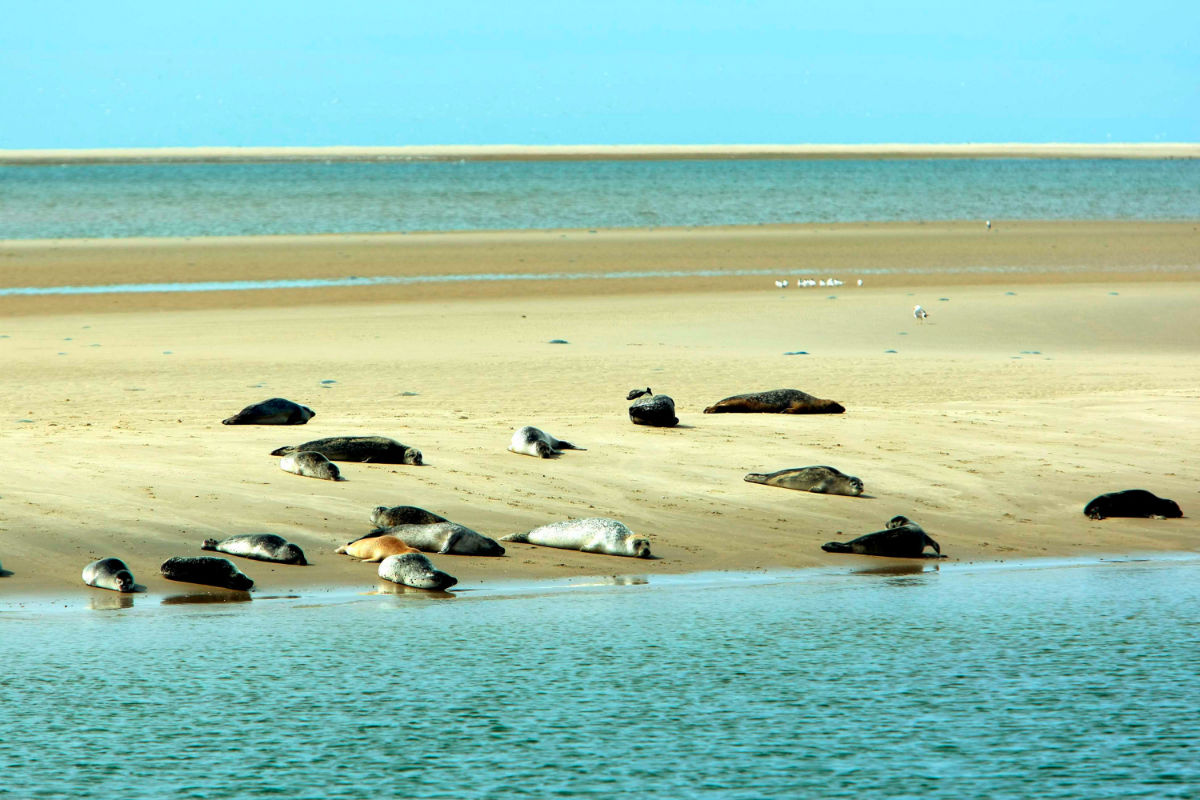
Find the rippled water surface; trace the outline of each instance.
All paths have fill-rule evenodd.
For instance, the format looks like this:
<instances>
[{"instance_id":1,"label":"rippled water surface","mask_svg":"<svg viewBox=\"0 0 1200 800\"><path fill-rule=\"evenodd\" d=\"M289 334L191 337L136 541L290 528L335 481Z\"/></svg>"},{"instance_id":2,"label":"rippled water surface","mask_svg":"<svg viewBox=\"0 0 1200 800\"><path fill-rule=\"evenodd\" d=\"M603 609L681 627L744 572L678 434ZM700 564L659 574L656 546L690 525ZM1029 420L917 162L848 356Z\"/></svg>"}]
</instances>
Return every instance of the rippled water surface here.
<instances>
[{"instance_id":1,"label":"rippled water surface","mask_svg":"<svg viewBox=\"0 0 1200 800\"><path fill-rule=\"evenodd\" d=\"M454 597L329 595L217 605L174 604L145 594L117 610L7 608L0 612L3 797L121 797L454 798L647 796L664 798L857 797L1009 798L1194 797L1199 793L1200 560L1046 568L950 569L904 574L804 574L774 578L739 576L549 590L464 590ZM98 591L91 596L100 607L113 597Z\"/></svg>"},{"instance_id":2,"label":"rippled water surface","mask_svg":"<svg viewBox=\"0 0 1200 800\"><path fill-rule=\"evenodd\" d=\"M236 235L483 229L531 229L904 220L1025 219L1200 219L1200 161L1186 160L924 159L916 160L754 161L689 161L162 164L0 166L0 239L98 237Z\"/></svg>"}]
</instances>

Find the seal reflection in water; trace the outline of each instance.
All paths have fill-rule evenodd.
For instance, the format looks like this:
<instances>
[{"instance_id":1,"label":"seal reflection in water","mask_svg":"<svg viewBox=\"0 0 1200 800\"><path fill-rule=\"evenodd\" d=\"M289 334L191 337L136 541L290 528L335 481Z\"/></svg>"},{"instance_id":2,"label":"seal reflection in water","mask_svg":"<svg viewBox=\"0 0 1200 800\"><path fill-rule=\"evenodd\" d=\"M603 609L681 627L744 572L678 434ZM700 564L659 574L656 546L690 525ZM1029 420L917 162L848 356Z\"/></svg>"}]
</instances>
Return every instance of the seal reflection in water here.
<instances>
[{"instance_id":1,"label":"seal reflection in water","mask_svg":"<svg viewBox=\"0 0 1200 800\"><path fill-rule=\"evenodd\" d=\"M651 557L649 540L636 537L634 533L620 521L604 518L588 518L551 523L522 533L516 533L502 537L501 541L524 543L594 553L645 558Z\"/></svg>"},{"instance_id":2,"label":"seal reflection in water","mask_svg":"<svg viewBox=\"0 0 1200 800\"><path fill-rule=\"evenodd\" d=\"M378 570L379 577L392 582L421 589L444 590L457 584L457 579L436 569L427 557L420 553L405 553L396 555L389 555L381 561Z\"/></svg>"},{"instance_id":3,"label":"seal reflection in water","mask_svg":"<svg viewBox=\"0 0 1200 800\"><path fill-rule=\"evenodd\" d=\"M272 451L271 455L282 456L301 451L317 452L332 461L419 465L423 465L423 457L420 450L410 447L390 438L378 436L350 436L346 437L333 437L310 441L296 446L285 446Z\"/></svg>"},{"instance_id":4,"label":"seal reflection in water","mask_svg":"<svg viewBox=\"0 0 1200 800\"><path fill-rule=\"evenodd\" d=\"M1164 518L1179 518L1183 516L1182 511L1178 504L1169 499L1161 498L1146 490L1134 489L1103 494L1090 501L1085 507L1083 513L1090 518L1097 520L1109 517Z\"/></svg>"},{"instance_id":5,"label":"seal reflection in water","mask_svg":"<svg viewBox=\"0 0 1200 800\"><path fill-rule=\"evenodd\" d=\"M307 565L303 551L296 545L275 534L260 533L236 535L219 541L215 539L205 539L201 546L201 550L210 550L257 560L296 565Z\"/></svg>"},{"instance_id":6,"label":"seal reflection in water","mask_svg":"<svg viewBox=\"0 0 1200 800\"><path fill-rule=\"evenodd\" d=\"M200 556L202 557L176 557L168 559L160 567L161 573L166 579L215 586L238 590L249 590L254 584L253 580L240 571L232 562L223 558Z\"/></svg>"},{"instance_id":7,"label":"seal reflection in water","mask_svg":"<svg viewBox=\"0 0 1200 800\"><path fill-rule=\"evenodd\" d=\"M284 398L272 398L246 407L236 414L221 421L225 425L293 425L304 424L316 414L312 409Z\"/></svg>"},{"instance_id":8,"label":"seal reflection in water","mask_svg":"<svg viewBox=\"0 0 1200 800\"><path fill-rule=\"evenodd\" d=\"M864 487L862 481L857 477L849 476L830 466L809 466L781 470L771 473L751 473L744 476L744 481L790 489L820 493L853 496L861 495Z\"/></svg>"},{"instance_id":9,"label":"seal reflection in water","mask_svg":"<svg viewBox=\"0 0 1200 800\"><path fill-rule=\"evenodd\" d=\"M927 557L924 552L926 546L931 547L940 557L940 547L937 542L927 535L921 527L902 516L896 516L888 522L887 529L867 534L845 543L839 542L829 542L821 546L823 551L837 553L849 553L876 556L910 558L922 558Z\"/></svg>"},{"instance_id":10,"label":"seal reflection in water","mask_svg":"<svg viewBox=\"0 0 1200 800\"><path fill-rule=\"evenodd\" d=\"M835 401L822 399L795 389L777 389L761 392L744 394L728 397L705 409L703 413L771 413L794 414L839 414L844 412L845 408Z\"/></svg>"},{"instance_id":11,"label":"seal reflection in water","mask_svg":"<svg viewBox=\"0 0 1200 800\"><path fill-rule=\"evenodd\" d=\"M560 440L533 426L524 426L516 431L513 435L508 450L515 453L547 458L559 455L561 450L584 450L569 442Z\"/></svg>"},{"instance_id":12,"label":"seal reflection in water","mask_svg":"<svg viewBox=\"0 0 1200 800\"><path fill-rule=\"evenodd\" d=\"M118 558L109 557L92 562L85 567L82 572L82 580L86 585L125 593L134 591L135 581L126 564Z\"/></svg>"}]
</instances>

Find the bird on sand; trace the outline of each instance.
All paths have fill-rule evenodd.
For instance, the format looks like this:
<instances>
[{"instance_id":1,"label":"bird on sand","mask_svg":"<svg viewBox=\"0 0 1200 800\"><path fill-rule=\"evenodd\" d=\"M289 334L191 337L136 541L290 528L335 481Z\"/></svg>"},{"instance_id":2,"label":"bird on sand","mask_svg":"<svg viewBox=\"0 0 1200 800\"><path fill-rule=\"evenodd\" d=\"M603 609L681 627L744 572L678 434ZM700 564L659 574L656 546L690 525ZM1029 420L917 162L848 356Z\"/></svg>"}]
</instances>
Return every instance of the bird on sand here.
<instances>
[{"instance_id":1,"label":"bird on sand","mask_svg":"<svg viewBox=\"0 0 1200 800\"><path fill-rule=\"evenodd\" d=\"M929 316L927 311L919 304L914 306L913 315L918 322L923 322Z\"/></svg>"}]
</instances>

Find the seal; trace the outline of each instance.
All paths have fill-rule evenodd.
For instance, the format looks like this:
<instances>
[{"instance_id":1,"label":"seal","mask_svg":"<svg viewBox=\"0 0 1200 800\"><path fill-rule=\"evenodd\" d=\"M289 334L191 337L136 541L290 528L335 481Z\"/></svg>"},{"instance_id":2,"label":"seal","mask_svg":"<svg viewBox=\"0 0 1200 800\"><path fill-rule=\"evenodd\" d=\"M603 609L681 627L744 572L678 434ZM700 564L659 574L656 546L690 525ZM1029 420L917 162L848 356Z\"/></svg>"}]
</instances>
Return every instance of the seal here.
<instances>
[{"instance_id":1,"label":"seal","mask_svg":"<svg viewBox=\"0 0 1200 800\"><path fill-rule=\"evenodd\" d=\"M676 415L674 400L669 396L660 394L644 396L637 400L628 408L630 419L634 424L661 427L674 427L679 421Z\"/></svg>"},{"instance_id":2,"label":"seal","mask_svg":"<svg viewBox=\"0 0 1200 800\"><path fill-rule=\"evenodd\" d=\"M457 584L457 579L436 569L426 556L415 552L388 556L381 561L378 570L379 577L392 582L422 589L443 590Z\"/></svg>"},{"instance_id":3,"label":"seal","mask_svg":"<svg viewBox=\"0 0 1200 800\"><path fill-rule=\"evenodd\" d=\"M164 562L160 567L161 575L170 580L216 586L236 590L249 590L254 584L253 580L240 571L233 563L223 558L202 556L198 557L173 557Z\"/></svg>"},{"instance_id":4,"label":"seal","mask_svg":"<svg viewBox=\"0 0 1200 800\"><path fill-rule=\"evenodd\" d=\"M370 522L379 528L383 528L398 525L431 524L448 521L446 518L418 507L404 505L389 507L383 505L374 507L370 516Z\"/></svg>"},{"instance_id":5,"label":"seal","mask_svg":"<svg viewBox=\"0 0 1200 800\"><path fill-rule=\"evenodd\" d=\"M738 395L725 398L704 409L704 413L771 413L794 414L839 414L844 412L845 408L835 401L822 399L795 389L777 389L768 391Z\"/></svg>"},{"instance_id":6,"label":"seal","mask_svg":"<svg viewBox=\"0 0 1200 800\"><path fill-rule=\"evenodd\" d=\"M280 469L298 475L336 481L345 480L341 476L338 467L320 453L313 451L298 451L292 454L286 455L280 460Z\"/></svg>"},{"instance_id":7,"label":"seal","mask_svg":"<svg viewBox=\"0 0 1200 800\"><path fill-rule=\"evenodd\" d=\"M335 553L348 555L366 562L379 562L388 556L420 552L415 548L410 546L398 536L392 535L380 535L371 537L360 539L337 548Z\"/></svg>"},{"instance_id":8,"label":"seal","mask_svg":"<svg viewBox=\"0 0 1200 800\"><path fill-rule=\"evenodd\" d=\"M626 400L634 400L645 395L649 395L653 394L652 389L648 387L645 389L632 389L627 395Z\"/></svg>"},{"instance_id":9,"label":"seal","mask_svg":"<svg viewBox=\"0 0 1200 800\"><path fill-rule=\"evenodd\" d=\"M525 543L595 553L644 558L651 557L649 541L636 535L620 521L604 518L587 518L552 523L521 533L516 533L502 537L501 541Z\"/></svg>"},{"instance_id":10,"label":"seal","mask_svg":"<svg viewBox=\"0 0 1200 800\"><path fill-rule=\"evenodd\" d=\"M498 542L471 529L453 522L445 521L440 523L424 524L408 524L379 528L359 540L384 535L393 535L399 537L408 545L422 551L441 554L491 556L495 557L504 555L505 550Z\"/></svg>"},{"instance_id":11,"label":"seal","mask_svg":"<svg viewBox=\"0 0 1200 800\"><path fill-rule=\"evenodd\" d=\"M86 585L125 593L134 592L135 582L131 572L125 563L118 558L110 557L91 562L82 570L82 580Z\"/></svg>"},{"instance_id":12,"label":"seal","mask_svg":"<svg viewBox=\"0 0 1200 800\"><path fill-rule=\"evenodd\" d=\"M281 456L301 451L319 452L331 461L418 465L423 465L423 457L421 451L386 437L376 436L349 436L347 437L331 437L308 442L295 446L285 446L272 451L271 455Z\"/></svg>"},{"instance_id":13,"label":"seal","mask_svg":"<svg viewBox=\"0 0 1200 800\"><path fill-rule=\"evenodd\" d=\"M770 473L749 473L744 477L744 481L789 489L819 493L853 496L861 495L864 487L862 482L858 477L848 476L831 466L808 466L781 470Z\"/></svg>"},{"instance_id":14,"label":"seal","mask_svg":"<svg viewBox=\"0 0 1200 800\"><path fill-rule=\"evenodd\" d=\"M1131 517L1163 519L1168 518L1181 518L1183 514L1179 505L1170 499L1160 498L1147 490L1133 489L1102 494L1091 500L1084 508L1083 512L1087 517L1097 520L1109 517Z\"/></svg>"},{"instance_id":15,"label":"seal","mask_svg":"<svg viewBox=\"0 0 1200 800\"><path fill-rule=\"evenodd\" d=\"M295 425L304 424L316 414L312 409L284 398L273 398L247 406L236 414L221 421L225 425Z\"/></svg>"},{"instance_id":16,"label":"seal","mask_svg":"<svg viewBox=\"0 0 1200 800\"><path fill-rule=\"evenodd\" d=\"M508 450L515 453L536 456L542 458L549 458L560 455L562 450L581 450L585 449L556 438L533 426L524 426L516 431L513 435Z\"/></svg>"},{"instance_id":17,"label":"seal","mask_svg":"<svg viewBox=\"0 0 1200 800\"><path fill-rule=\"evenodd\" d=\"M275 534L265 533L234 535L219 541L206 538L201 546L202 550L215 551L256 560L297 565L307 565L306 557L300 547Z\"/></svg>"},{"instance_id":18,"label":"seal","mask_svg":"<svg viewBox=\"0 0 1200 800\"><path fill-rule=\"evenodd\" d=\"M885 530L869 533L845 543L839 542L829 542L822 545L822 550L833 553L849 553L876 556L908 558L926 558L924 551L927 546L932 548L940 558L940 547L937 542L927 535L919 525L902 516L896 516L889 521Z\"/></svg>"}]
</instances>

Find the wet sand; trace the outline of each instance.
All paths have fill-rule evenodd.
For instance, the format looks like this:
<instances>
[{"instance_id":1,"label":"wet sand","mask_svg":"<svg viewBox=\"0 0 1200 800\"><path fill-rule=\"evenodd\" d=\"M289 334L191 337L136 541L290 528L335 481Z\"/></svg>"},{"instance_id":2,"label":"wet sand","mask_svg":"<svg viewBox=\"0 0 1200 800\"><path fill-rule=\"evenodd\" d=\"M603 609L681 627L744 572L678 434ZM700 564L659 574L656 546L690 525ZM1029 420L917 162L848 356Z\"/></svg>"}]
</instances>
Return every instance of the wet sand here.
<instances>
[{"instance_id":1,"label":"wet sand","mask_svg":"<svg viewBox=\"0 0 1200 800\"><path fill-rule=\"evenodd\" d=\"M656 559L635 560L513 545L504 559L432 556L465 587L488 581L809 567L874 561L823 553L819 544L877 530L895 513L917 520L955 561L1200 551L1196 482L1188 461L1200 444L1197 387L1200 383L1200 234L1193 223L997 223L990 233L979 224L797 226L684 230L444 234L0 243L0 288L118 283L383 275L531 274L777 268L778 275L499 281L238 292L0 296L0 337L9 377L0 390L8 449L0 515L0 597L77 592L82 566L97 557L121 556L151 592L179 592L156 571L171 555L198 555L202 539L269 530L301 544L313 565L299 568L235 559L265 593L333 586L374 588L374 567L332 554L336 546L367 531L374 505L419 505L494 537L570 517L613 516L651 540ZM345 482L331 483L283 473L271 449L340 434L380 434L422 449L426 467L344 464ZM837 416L704 415L701 409L728 395L784 386L839 400L848 410ZM866 497L828 497L745 483L745 473L827 463L864 480ZM1142 487L1180 502L1183 520L1087 520L1080 509L1096 493ZM231 427L220 419L273 395L308 404L318 415L304 427ZM626 391L645 386L674 397L682 424L673 430L636 427L628 421ZM546 461L505 452L511 432L529 423L588 448ZM846 281L840 288L795 288L796 277L809 268ZM917 302L932 313L924 324L911 316Z\"/></svg>"}]
</instances>

